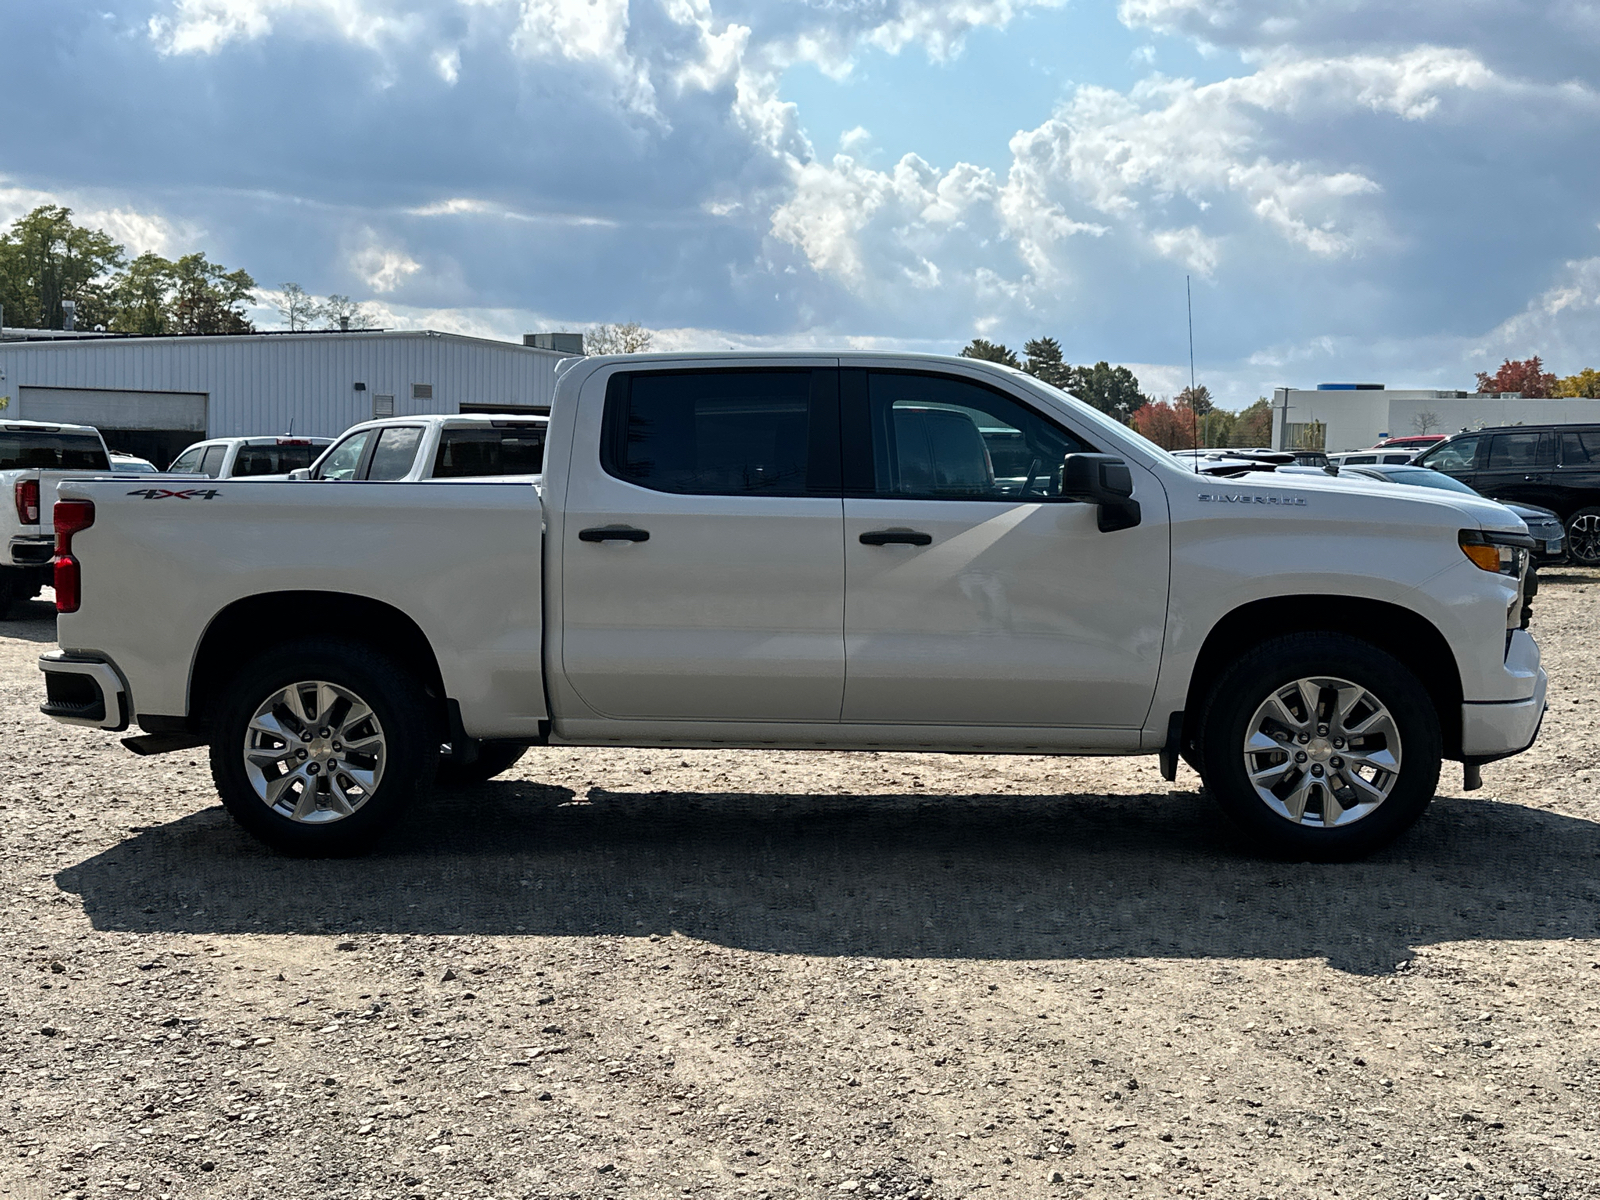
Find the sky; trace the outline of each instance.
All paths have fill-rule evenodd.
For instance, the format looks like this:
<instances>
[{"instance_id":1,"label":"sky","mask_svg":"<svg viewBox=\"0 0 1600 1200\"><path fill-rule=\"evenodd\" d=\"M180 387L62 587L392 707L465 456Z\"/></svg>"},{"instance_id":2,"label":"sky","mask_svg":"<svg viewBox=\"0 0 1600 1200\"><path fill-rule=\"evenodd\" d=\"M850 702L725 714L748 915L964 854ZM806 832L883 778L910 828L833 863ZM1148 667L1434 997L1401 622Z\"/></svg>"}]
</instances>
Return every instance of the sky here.
<instances>
[{"instance_id":1,"label":"sky","mask_svg":"<svg viewBox=\"0 0 1600 1200\"><path fill-rule=\"evenodd\" d=\"M272 290L287 281L368 301L383 324L515 338L524 332L637 320L655 331L658 348L885 347L953 353L975 335L1011 344L1052 335L1070 361L1128 363L1155 395L1189 382L1187 287L1192 291L1195 370L1225 407L1240 408L1274 388L1340 381L1471 389L1475 372L1535 352L1561 374L1600 364L1600 3L1580 0L846 0L0 0L8 114L0 127L0 223L43 203L65 203L136 251L204 252ZM254 316L263 328L279 323L269 298Z\"/></svg>"}]
</instances>

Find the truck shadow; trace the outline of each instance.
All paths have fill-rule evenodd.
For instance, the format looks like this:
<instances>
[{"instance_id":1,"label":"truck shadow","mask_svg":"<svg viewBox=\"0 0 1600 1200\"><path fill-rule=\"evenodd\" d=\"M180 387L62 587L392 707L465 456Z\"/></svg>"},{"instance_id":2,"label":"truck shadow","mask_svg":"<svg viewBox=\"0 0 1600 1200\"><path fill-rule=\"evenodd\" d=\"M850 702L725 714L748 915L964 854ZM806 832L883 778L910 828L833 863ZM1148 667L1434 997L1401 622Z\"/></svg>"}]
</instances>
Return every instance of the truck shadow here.
<instances>
[{"instance_id":1,"label":"truck shadow","mask_svg":"<svg viewBox=\"0 0 1600 1200\"><path fill-rule=\"evenodd\" d=\"M0 620L0 639L11 639L41 643L55 643L57 639L56 616L53 600L33 600L14 602L9 608L5 620Z\"/></svg>"},{"instance_id":2,"label":"truck shadow","mask_svg":"<svg viewBox=\"0 0 1600 1200\"><path fill-rule=\"evenodd\" d=\"M680 934L749 950L807 955L1002 959L1122 957L1326 958L1338 968L1361 973L1390 972L1420 945L1468 939L1547 939L1600 937L1600 825L1504 802L1441 799L1412 835L1362 864L1314 865L1261 861L1238 850L1208 804L1193 796L837 796L591 792L588 799L531 783L499 782L441 799L367 859L311 861L277 857L252 841L217 807L149 830L56 875L59 886L78 895L96 929L140 932L342 934L367 932L564 936Z\"/></svg>"}]
</instances>

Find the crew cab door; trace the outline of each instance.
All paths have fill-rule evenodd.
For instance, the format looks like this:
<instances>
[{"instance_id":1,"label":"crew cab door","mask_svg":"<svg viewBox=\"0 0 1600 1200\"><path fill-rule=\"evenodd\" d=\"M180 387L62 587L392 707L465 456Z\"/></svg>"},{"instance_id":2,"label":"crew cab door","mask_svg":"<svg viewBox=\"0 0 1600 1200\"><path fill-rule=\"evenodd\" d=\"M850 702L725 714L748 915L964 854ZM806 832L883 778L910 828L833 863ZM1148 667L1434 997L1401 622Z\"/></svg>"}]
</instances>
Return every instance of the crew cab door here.
<instances>
[{"instance_id":1,"label":"crew cab door","mask_svg":"<svg viewBox=\"0 0 1600 1200\"><path fill-rule=\"evenodd\" d=\"M601 717L646 721L838 722L844 682L842 504L839 479L837 372L833 365L761 369L625 370L608 377L604 406L586 404L580 411L562 521L561 673L580 700Z\"/></svg>"},{"instance_id":2,"label":"crew cab door","mask_svg":"<svg viewBox=\"0 0 1600 1200\"><path fill-rule=\"evenodd\" d=\"M954 372L842 370L845 481L846 653L845 722L978 727L1135 728L1143 724L1153 697L1166 617L1170 548L1165 497L1153 476L1133 466L1143 522L1135 528L1101 534L1095 506L1060 498L1063 455L1100 449L1024 400Z\"/></svg>"},{"instance_id":3,"label":"crew cab door","mask_svg":"<svg viewBox=\"0 0 1600 1200\"><path fill-rule=\"evenodd\" d=\"M1548 506L1552 492L1551 474L1554 464L1555 439L1550 431L1514 430L1490 435L1487 455L1472 485L1481 493L1494 499Z\"/></svg>"}]
</instances>

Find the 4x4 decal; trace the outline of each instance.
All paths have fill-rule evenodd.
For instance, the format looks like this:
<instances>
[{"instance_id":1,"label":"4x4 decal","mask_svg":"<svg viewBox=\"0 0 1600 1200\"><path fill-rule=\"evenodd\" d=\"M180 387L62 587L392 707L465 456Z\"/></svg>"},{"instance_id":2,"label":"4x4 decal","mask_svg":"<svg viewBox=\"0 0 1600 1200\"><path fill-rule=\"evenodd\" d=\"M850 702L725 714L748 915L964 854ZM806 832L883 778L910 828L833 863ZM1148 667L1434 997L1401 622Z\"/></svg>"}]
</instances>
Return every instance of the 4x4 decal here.
<instances>
[{"instance_id":1,"label":"4x4 decal","mask_svg":"<svg viewBox=\"0 0 1600 1200\"><path fill-rule=\"evenodd\" d=\"M187 489L177 490L158 488L149 488L129 491L128 496L140 496L147 500L155 500L173 498L186 500L191 499L213 499L222 493L217 489Z\"/></svg>"}]
</instances>

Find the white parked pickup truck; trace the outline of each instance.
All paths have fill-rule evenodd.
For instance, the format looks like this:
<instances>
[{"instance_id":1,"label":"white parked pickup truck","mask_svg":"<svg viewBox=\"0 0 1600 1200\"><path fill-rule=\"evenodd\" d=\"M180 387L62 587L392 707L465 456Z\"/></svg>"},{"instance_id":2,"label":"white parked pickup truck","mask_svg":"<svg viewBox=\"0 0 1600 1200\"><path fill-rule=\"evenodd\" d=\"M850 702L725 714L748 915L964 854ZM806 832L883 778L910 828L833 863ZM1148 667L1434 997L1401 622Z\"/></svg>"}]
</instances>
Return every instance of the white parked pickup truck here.
<instances>
[{"instance_id":1,"label":"white parked pickup truck","mask_svg":"<svg viewBox=\"0 0 1600 1200\"><path fill-rule=\"evenodd\" d=\"M202 492L71 481L60 486L60 650L42 658L50 714L65 722L146 732L127 741L142 753L208 744L216 787L235 818L273 846L309 854L364 846L433 780L442 743L455 779L490 776L531 744L1159 755L1169 780L1186 758L1230 817L1273 852L1330 860L1364 854L1398 836L1431 801L1444 757L1464 761L1470 787L1481 764L1528 748L1545 709L1546 676L1520 614L1530 538L1501 505L1456 493L1263 474L1225 481L1196 475L1137 434L1040 381L990 362L907 355L713 355L578 359L558 377L541 495L525 481L259 484L220 480Z\"/></svg>"},{"instance_id":2,"label":"white parked pickup truck","mask_svg":"<svg viewBox=\"0 0 1600 1200\"><path fill-rule=\"evenodd\" d=\"M548 417L505 414L438 414L380 419L352 426L308 468L290 473L295 480L409 482L426 480L504 477L539 475L542 470Z\"/></svg>"},{"instance_id":3,"label":"white parked pickup truck","mask_svg":"<svg viewBox=\"0 0 1600 1200\"><path fill-rule=\"evenodd\" d=\"M0 422L0 580L0 619L4 619L13 603L30 599L51 582L55 539L52 516L58 482L68 474L113 469L101 435L94 427L15 420Z\"/></svg>"}]
</instances>

